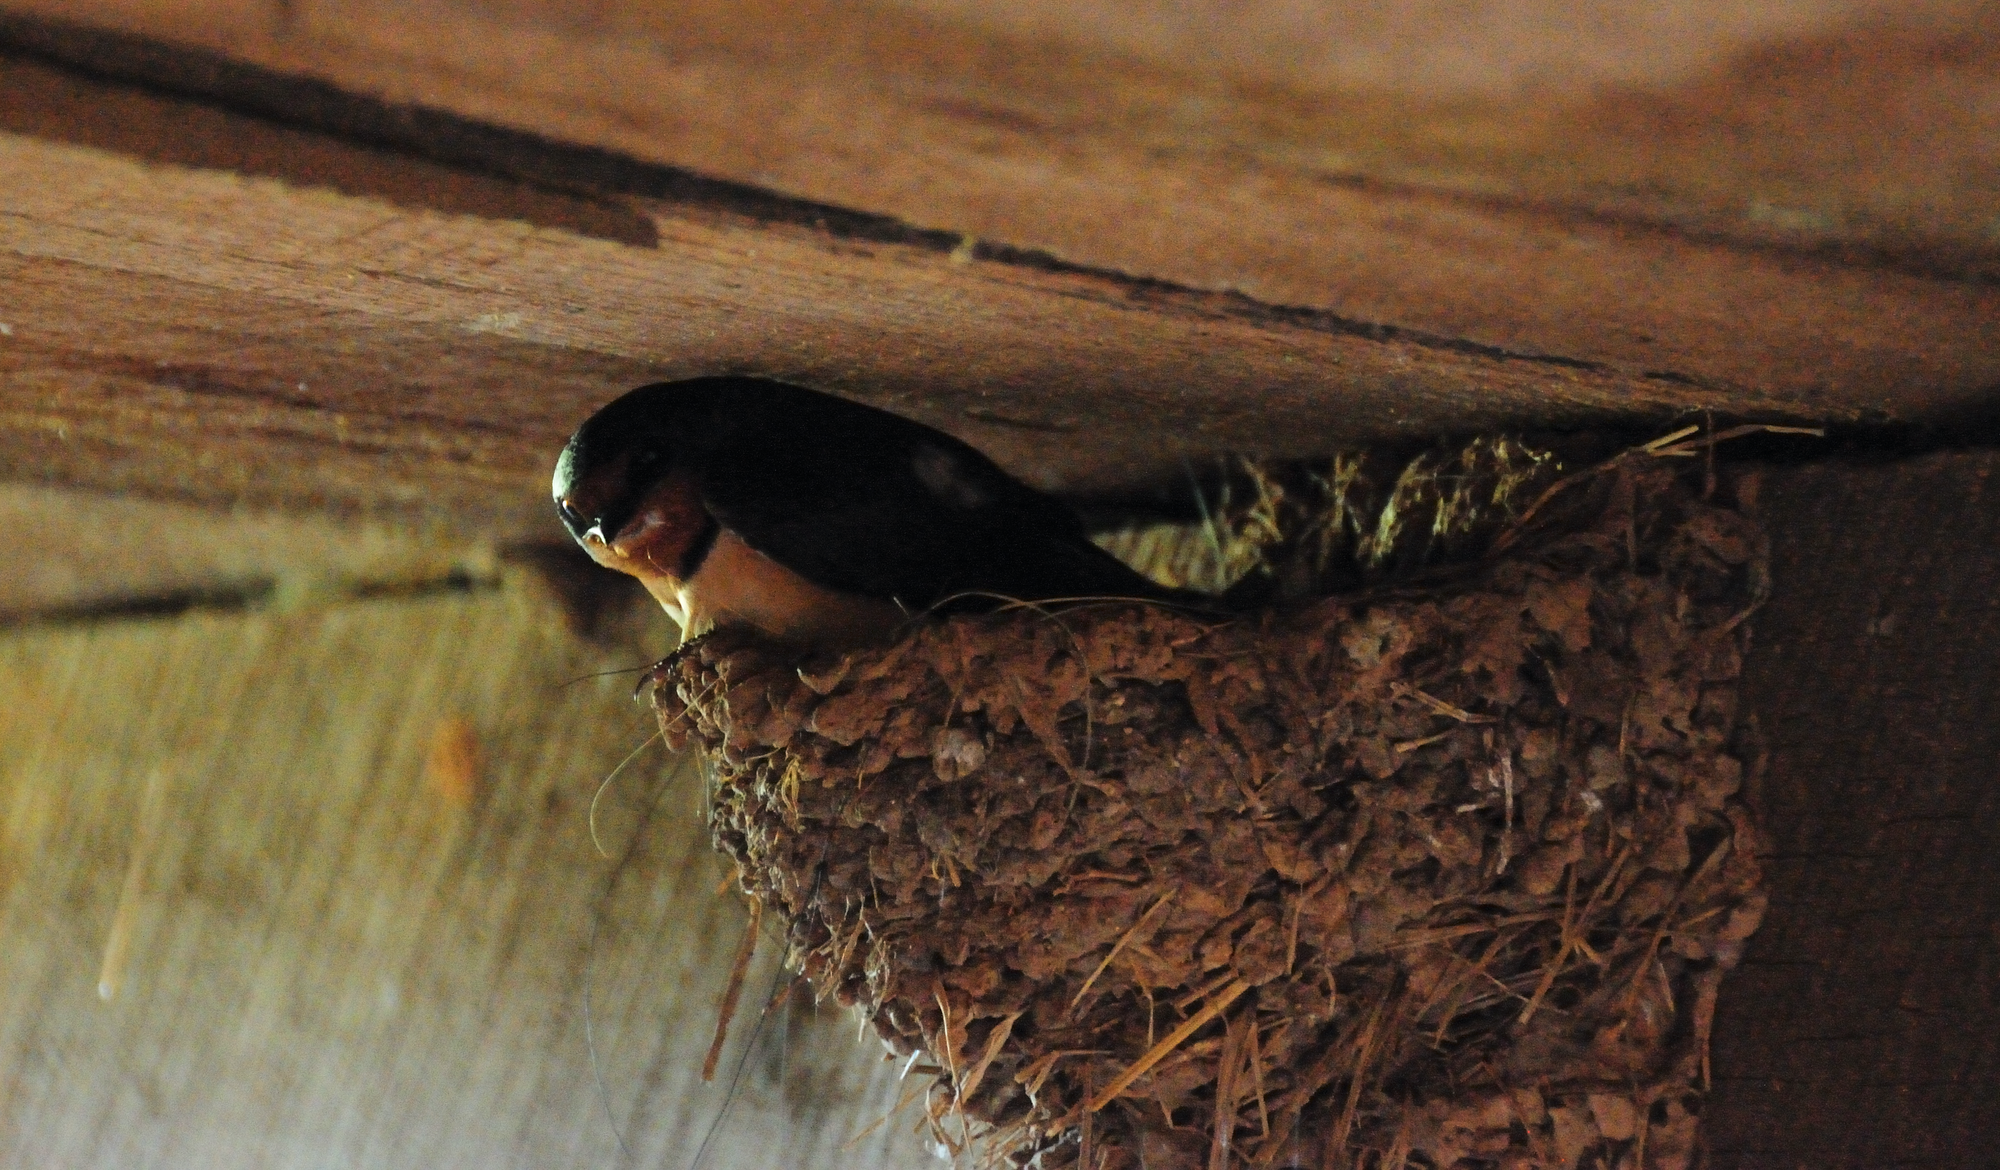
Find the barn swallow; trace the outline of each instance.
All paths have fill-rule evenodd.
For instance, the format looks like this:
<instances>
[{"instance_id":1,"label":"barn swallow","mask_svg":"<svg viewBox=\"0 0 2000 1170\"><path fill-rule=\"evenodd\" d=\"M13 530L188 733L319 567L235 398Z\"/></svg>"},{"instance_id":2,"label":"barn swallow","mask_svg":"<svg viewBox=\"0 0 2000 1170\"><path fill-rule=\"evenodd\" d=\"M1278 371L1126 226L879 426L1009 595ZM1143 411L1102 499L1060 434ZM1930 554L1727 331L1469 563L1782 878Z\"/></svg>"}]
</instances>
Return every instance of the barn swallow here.
<instances>
[{"instance_id":1,"label":"barn swallow","mask_svg":"<svg viewBox=\"0 0 2000 1170\"><path fill-rule=\"evenodd\" d=\"M754 377L708 377L641 386L600 409L573 434L558 459L551 489L564 526L595 562L638 578L682 629L684 643L717 628L746 625L780 641L844 648L881 639L918 614L1026 601L1102 596L1164 598L1167 592L1090 542L1077 516L1060 502L1016 480L967 443L898 415L790 384Z\"/></svg>"}]
</instances>

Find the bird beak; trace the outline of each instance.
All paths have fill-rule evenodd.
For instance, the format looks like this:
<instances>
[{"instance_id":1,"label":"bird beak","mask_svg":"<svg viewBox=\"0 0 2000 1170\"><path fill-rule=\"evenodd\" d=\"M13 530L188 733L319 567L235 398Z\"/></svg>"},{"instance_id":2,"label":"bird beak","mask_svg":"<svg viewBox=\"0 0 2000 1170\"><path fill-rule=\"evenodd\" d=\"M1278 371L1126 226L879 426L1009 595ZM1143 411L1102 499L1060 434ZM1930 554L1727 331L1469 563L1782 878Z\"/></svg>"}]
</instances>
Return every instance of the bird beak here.
<instances>
[{"instance_id":1,"label":"bird beak","mask_svg":"<svg viewBox=\"0 0 2000 1170\"><path fill-rule=\"evenodd\" d=\"M629 517L622 508L614 508L609 516L592 503L593 492L568 493L557 499L567 526L585 552L600 565L643 578L673 573L709 521L691 481L683 477L669 477L650 489Z\"/></svg>"},{"instance_id":2,"label":"bird beak","mask_svg":"<svg viewBox=\"0 0 2000 1170\"><path fill-rule=\"evenodd\" d=\"M609 550L612 542L605 536L603 517L589 517L588 527L583 527L588 513L578 507L573 497L566 495L557 499L558 508L566 526L581 546L595 559L602 560L601 553Z\"/></svg>"},{"instance_id":3,"label":"bird beak","mask_svg":"<svg viewBox=\"0 0 2000 1170\"><path fill-rule=\"evenodd\" d=\"M593 560L607 567L629 571L628 563L643 557L646 544L656 536L665 521L657 510L647 510L634 517L615 533L607 534L603 518L592 518L589 527L577 532L576 539Z\"/></svg>"},{"instance_id":4,"label":"bird beak","mask_svg":"<svg viewBox=\"0 0 2000 1170\"><path fill-rule=\"evenodd\" d=\"M578 544L590 558L601 566L630 573L626 553L604 535L602 521L598 521L577 535Z\"/></svg>"}]
</instances>

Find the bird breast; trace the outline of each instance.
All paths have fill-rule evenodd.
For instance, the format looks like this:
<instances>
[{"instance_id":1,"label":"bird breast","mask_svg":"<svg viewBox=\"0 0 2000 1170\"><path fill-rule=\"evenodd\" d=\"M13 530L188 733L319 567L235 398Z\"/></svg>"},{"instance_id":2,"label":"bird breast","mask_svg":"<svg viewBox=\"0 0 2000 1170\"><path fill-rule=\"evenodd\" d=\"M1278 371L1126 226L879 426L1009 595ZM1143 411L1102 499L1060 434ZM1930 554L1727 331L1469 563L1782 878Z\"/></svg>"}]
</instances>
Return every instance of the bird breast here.
<instances>
[{"instance_id":1,"label":"bird breast","mask_svg":"<svg viewBox=\"0 0 2000 1170\"><path fill-rule=\"evenodd\" d=\"M682 628L684 640L723 626L750 626L778 640L831 648L846 648L882 639L904 623L908 616L892 602L833 590L812 582L751 547L736 534L724 528L695 572L687 580L646 580L647 587Z\"/></svg>"}]
</instances>

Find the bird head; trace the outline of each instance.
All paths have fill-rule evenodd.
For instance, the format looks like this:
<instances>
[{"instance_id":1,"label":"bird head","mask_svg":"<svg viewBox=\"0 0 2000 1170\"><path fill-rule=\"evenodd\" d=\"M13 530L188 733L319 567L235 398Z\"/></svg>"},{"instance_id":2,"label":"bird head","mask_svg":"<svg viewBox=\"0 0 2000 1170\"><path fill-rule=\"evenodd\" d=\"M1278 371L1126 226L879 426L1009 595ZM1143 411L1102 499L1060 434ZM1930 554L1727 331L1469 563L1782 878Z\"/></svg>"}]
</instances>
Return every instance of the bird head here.
<instances>
[{"instance_id":1,"label":"bird head","mask_svg":"<svg viewBox=\"0 0 2000 1170\"><path fill-rule=\"evenodd\" d=\"M686 420L662 398L672 388L659 384L635 390L599 410L572 435L557 460L551 491L561 520L574 539L597 563L647 580L688 578L714 538L715 522L702 504L700 481L686 454L687 436L673 423Z\"/></svg>"}]
</instances>

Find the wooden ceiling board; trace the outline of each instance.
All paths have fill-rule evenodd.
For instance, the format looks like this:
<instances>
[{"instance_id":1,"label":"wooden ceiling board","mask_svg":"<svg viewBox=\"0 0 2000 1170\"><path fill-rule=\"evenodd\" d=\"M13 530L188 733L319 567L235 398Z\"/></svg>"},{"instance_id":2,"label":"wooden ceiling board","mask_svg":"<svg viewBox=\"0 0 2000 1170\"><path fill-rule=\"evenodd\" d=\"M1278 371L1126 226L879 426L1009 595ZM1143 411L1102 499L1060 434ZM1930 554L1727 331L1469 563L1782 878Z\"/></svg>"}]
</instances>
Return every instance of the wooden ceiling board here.
<instances>
[{"instance_id":1,"label":"wooden ceiling board","mask_svg":"<svg viewBox=\"0 0 2000 1170\"><path fill-rule=\"evenodd\" d=\"M592 6L344 0L257 6L102 1L40 8L220 55L153 49L18 15L6 24L10 41L254 103L307 106L281 79L312 79L354 94L435 110L938 230L1048 253L1066 263L1491 346L1678 375L1732 388L1853 393L1891 367L1917 388L1995 384L1987 353L1933 313L1935 299L1990 313L1990 296L1901 283L1882 269L1922 273L1945 285L1998 272L2000 191L1992 181L2000 58L1981 4L1931 4L1900 17L1839 5L1800 5L1788 20L1714 37L1671 86L1622 87L1600 69L1493 104L1446 88L1297 90L1165 66L1095 47L857 6ZM1934 329L1947 337L1915 363L1868 361L1881 335ZM1596 33L1603 54L1644 53L1655 32L1612 24ZM1413 10L1405 40L1426 27Z\"/></svg>"},{"instance_id":2,"label":"wooden ceiling board","mask_svg":"<svg viewBox=\"0 0 2000 1170\"><path fill-rule=\"evenodd\" d=\"M707 1169L917 1167L931 1163L912 1110L861 1137L902 1091L878 1041L804 998L781 1004L753 1048L751 1025L773 987L779 942L766 937L718 1081L698 1079L746 916L741 902L718 893L727 868L708 846L698 769L675 769L657 748L640 753L596 799L600 785L652 731L650 715L626 701L637 646L586 646L521 590L504 587L284 613L207 612L179 618L0 631L0 1002L0 1164L231 1168L683 1166L722 1109L738 1061L751 1054ZM470 747L441 758L441 741Z\"/></svg>"},{"instance_id":3,"label":"wooden ceiling board","mask_svg":"<svg viewBox=\"0 0 2000 1170\"><path fill-rule=\"evenodd\" d=\"M2000 381L2000 293L1995 287L1526 212L1494 216L1445 197L1331 188L1385 226L1370 245L1429 260L1355 273L1355 288L1418 302L1431 286L1487 290L1445 332L1078 265L1042 253L771 194L430 113L400 142L364 141L15 58L3 59L6 138L0 141L0 263L11 281L0 360L7 477L206 501L461 518L509 539L546 533L540 486L555 445L594 405L645 379L748 370L790 377L897 409L962 434L1045 487L1106 492L1178 474L1180 459L1229 449L1302 456L1369 441L1504 426L1656 425L1691 410L1807 421L1945 421L1989 409ZM410 114L321 88L319 120L343 125ZM1567 317L1581 300L1603 308L1594 318ZM1261 232L1254 201L1238 209Z\"/></svg>"},{"instance_id":4,"label":"wooden ceiling board","mask_svg":"<svg viewBox=\"0 0 2000 1170\"><path fill-rule=\"evenodd\" d=\"M658 247L635 247L517 222L449 215L213 171L145 164L91 149L10 135L0 139L0 263L11 293L0 364L7 475L212 501L458 516L512 533L543 527L547 469L564 435L598 403L646 379L723 370L770 372L855 395L963 433L1046 487L1106 489L1175 473L1180 456L1232 449L1303 455L1382 435L1418 435L1533 418L1541 422L1664 417L1693 405L1804 414L1777 396L1730 396L1668 380L1454 347L1433 338L1366 335L1266 318L1200 298L1149 297L1099 277L1004 263L958 263L947 254L700 212L658 217Z\"/></svg>"}]
</instances>

